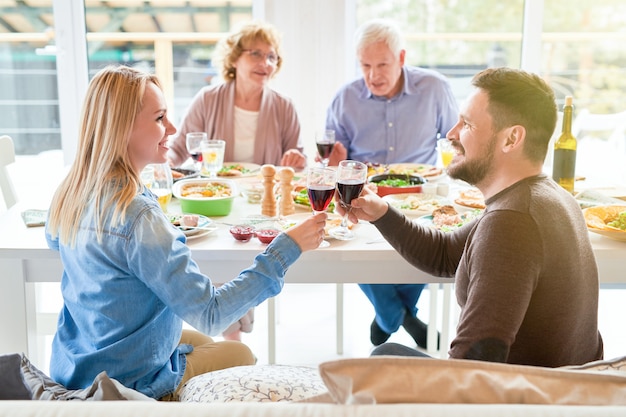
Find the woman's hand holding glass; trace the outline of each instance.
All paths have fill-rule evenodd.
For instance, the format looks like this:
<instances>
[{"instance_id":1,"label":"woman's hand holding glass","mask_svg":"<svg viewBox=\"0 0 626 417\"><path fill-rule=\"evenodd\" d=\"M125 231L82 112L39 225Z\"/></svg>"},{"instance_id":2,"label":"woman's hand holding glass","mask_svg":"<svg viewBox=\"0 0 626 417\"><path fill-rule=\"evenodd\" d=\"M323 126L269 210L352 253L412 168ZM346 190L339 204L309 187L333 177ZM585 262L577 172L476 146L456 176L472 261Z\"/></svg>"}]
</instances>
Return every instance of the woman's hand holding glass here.
<instances>
[{"instance_id":1,"label":"woman's hand holding glass","mask_svg":"<svg viewBox=\"0 0 626 417\"><path fill-rule=\"evenodd\" d=\"M336 172L334 169L324 168L310 168L307 173L307 190L309 201L314 213L318 213L326 211L335 194L336 180ZM321 248L330 246L328 242L323 240L319 246Z\"/></svg>"}]
</instances>

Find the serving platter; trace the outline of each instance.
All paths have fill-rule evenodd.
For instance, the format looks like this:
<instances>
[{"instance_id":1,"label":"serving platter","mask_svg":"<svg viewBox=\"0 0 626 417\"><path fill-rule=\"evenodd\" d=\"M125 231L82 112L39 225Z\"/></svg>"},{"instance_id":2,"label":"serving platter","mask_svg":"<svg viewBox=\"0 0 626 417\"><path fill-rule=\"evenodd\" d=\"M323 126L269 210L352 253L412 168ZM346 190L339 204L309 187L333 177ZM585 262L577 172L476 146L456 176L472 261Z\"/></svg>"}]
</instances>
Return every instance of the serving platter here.
<instances>
[{"instance_id":1,"label":"serving platter","mask_svg":"<svg viewBox=\"0 0 626 417\"><path fill-rule=\"evenodd\" d=\"M416 175L420 176L430 181L434 181L442 177L444 173L442 169L433 165L416 163L395 163L387 166L385 173L393 174Z\"/></svg>"},{"instance_id":2,"label":"serving platter","mask_svg":"<svg viewBox=\"0 0 626 417\"><path fill-rule=\"evenodd\" d=\"M401 193L397 194L388 194L382 198L392 206L408 216L421 216L431 214L433 210L444 205L450 205L452 204L450 200L444 197L435 194L413 193Z\"/></svg>"},{"instance_id":3,"label":"serving platter","mask_svg":"<svg viewBox=\"0 0 626 417\"><path fill-rule=\"evenodd\" d=\"M608 224L619 217L620 213L626 212L626 205L620 205L612 205L596 206L583 209L583 215L585 219L587 227L589 231L618 241L626 242L626 230L621 230Z\"/></svg>"}]
</instances>

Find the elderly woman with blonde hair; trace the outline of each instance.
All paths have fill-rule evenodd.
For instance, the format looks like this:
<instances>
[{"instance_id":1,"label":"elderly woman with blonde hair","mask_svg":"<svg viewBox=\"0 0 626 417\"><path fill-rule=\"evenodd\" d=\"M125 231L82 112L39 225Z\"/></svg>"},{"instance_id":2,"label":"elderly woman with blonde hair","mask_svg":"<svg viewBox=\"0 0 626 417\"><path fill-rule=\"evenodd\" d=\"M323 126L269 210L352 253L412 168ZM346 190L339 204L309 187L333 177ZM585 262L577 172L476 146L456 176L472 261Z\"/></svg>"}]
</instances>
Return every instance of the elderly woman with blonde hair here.
<instances>
[{"instance_id":1,"label":"elderly woman with blonde hair","mask_svg":"<svg viewBox=\"0 0 626 417\"><path fill-rule=\"evenodd\" d=\"M225 160L242 163L271 164L303 169L307 164L300 138L300 124L294 105L290 99L270 88L269 83L281 69L283 61L281 53L281 36L274 26L262 22L249 22L219 42L216 48L214 60L220 69L224 83L204 87L196 94L181 122L178 133L171 138L168 156L171 166L182 165L190 156L185 143L186 134L190 132L207 132L210 139L221 139L226 141Z\"/></svg>"}]
</instances>

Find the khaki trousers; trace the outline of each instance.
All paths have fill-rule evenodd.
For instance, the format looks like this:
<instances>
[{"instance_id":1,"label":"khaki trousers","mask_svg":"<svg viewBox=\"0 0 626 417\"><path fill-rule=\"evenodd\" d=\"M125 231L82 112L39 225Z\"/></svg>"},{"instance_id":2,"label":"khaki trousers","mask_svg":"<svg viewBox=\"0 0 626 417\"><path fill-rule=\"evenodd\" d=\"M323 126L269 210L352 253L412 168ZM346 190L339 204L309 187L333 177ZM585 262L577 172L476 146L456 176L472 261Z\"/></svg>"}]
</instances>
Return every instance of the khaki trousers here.
<instances>
[{"instance_id":1,"label":"khaki trousers","mask_svg":"<svg viewBox=\"0 0 626 417\"><path fill-rule=\"evenodd\" d=\"M238 366L252 365L256 363L256 359L249 347L242 343L237 341L228 341L228 340L216 342L210 337L199 332L191 330L183 329L180 344L189 344L194 347L193 351L186 356L187 364L182 380L174 393L161 398L160 401L178 401L180 390L187 381L195 376L212 371Z\"/></svg>"}]
</instances>

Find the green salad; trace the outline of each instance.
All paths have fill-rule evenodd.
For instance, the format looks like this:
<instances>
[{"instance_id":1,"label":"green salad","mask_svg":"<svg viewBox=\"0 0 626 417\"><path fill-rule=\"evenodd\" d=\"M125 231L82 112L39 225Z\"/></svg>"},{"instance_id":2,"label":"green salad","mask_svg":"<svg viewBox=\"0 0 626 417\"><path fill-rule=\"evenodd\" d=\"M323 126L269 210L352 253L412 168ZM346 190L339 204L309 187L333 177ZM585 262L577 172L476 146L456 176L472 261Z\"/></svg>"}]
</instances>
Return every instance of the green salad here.
<instances>
[{"instance_id":1,"label":"green salad","mask_svg":"<svg viewBox=\"0 0 626 417\"><path fill-rule=\"evenodd\" d=\"M408 186L413 185L409 180L403 179L383 179L385 180L377 181L376 184L378 185L390 187L404 187Z\"/></svg>"},{"instance_id":2,"label":"green salad","mask_svg":"<svg viewBox=\"0 0 626 417\"><path fill-rule=\"evenodd\" d=\"M614 220L607 223L607 225L613 227L617 228L621 230L626 230L626 211L622 211L624 212L619 213L618 217Z\"/></svg>"}]
</instances>

